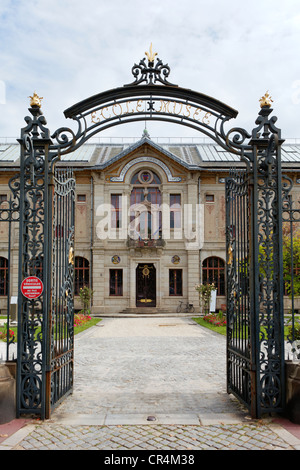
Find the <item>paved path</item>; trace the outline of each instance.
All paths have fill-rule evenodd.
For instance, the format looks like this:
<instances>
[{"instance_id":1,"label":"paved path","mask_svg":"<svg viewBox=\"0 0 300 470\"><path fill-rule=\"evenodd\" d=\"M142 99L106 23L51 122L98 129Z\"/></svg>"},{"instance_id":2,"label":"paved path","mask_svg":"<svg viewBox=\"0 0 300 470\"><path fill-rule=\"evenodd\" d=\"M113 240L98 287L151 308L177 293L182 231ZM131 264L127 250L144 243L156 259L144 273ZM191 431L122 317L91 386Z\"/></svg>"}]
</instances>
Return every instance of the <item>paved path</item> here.
<instances>
[{"instance_id":1,"label":"paved path","mask_svg":"<svg viewBox=\"0 0 300 470\"><path fill-rule=\"evenodd\" d=\"M75 380L74 391L54 412L50 420L40 423L32 422L17 433L0 444L0 449L5 448L50 450L63 449L103 449L107 450L126 449L192 450L199 449L279 449L283 450L300 449L300 441L280 425L269 420L252 421L246 410L231 396L226 393L226 342L225 338L197 325L191 318L169 317L139 317L135 318L104 318L98 325L75 337Z\"/></svg>"},{"instance_id":2,"label":"paved path","mask_svg":"<svg viewBox=\"0 0 300 470\"><path fill-rule=\"evenodd\" d=\"M81 409L86 414L92 414L103 418L106 425L114 422L118 424L145 423L148 415L155 415L158 421L170 414L172 423L199 424L199 415L203 419L217 417L222 413L236 412L237 408L226 392L225 370L226 366L225 338L212 333L196 324L192 319L186 318L105 318L95 327L91 329L77 340L75 355L76 366L75 371L75 391L56 412L75 415Z\"/></svg>"}]
</instances>

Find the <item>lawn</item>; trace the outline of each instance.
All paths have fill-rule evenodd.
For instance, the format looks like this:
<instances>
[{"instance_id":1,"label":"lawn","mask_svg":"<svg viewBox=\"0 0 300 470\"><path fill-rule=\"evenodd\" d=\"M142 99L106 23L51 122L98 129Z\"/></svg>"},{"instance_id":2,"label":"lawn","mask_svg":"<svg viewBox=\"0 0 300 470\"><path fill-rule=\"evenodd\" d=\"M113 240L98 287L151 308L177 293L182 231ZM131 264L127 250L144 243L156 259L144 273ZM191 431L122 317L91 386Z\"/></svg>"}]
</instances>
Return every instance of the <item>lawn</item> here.
<instances>
[{"instance_id":1,"label":"lawn","mask_svg":"<svg viewBox=\"0 0 300 470\"><path fill-rule=\"evenodd\" d=\"M220 320L220 316L219 315L215 315L211 314L213 315L208 315L206 320L205 321L204 317L193 318L194 321L200 325L218 333L222 335L226 336L226 324L222 326L222 322L221 320L220 325L216 324ZM286 341L290 335L291 337L291 333L289 324L285 324L284 329L284 337ZM296 329L296 334L298 334L298 336L294 339L298 339L300 335L300 330L299 326L297 331ZM295 316L295 319L296 325L299 324L299 316ZM262 325L261 328L261 332L262 330L267 337L266 329ZM243 330L243 334L245 334L245 330ZM212 321L207 321L210 320Z\"/></svg>"},{"instance_id":2,"label":"lawn","mask_svg":"<svg viewBox=\"0 0 300 470\"><path fill-rule=\"evenodd\" d=\"M101 318L98 318L81 315L75 314L74 317L74 335L75 335L95 325L101 321ZM14 332L13 333L15 337L15 341L16 343L17 335L17 327L13 326L14 327L10 327L10 330ZM1 340L1 334L5 333L6 332L6 328L4 327L0 327L0 342ZM6 316L4 317L1 316L0 318L6 320ZM37 329L36 334L38 334L40 330L41 329ZM5 339L6 341L6 337L5 335Z\"/></svg>"},{"instance_id":3,"label":"lawn","mask_svg":"<svg viewBox=\"0 0 300 470\"><path fill-rule=\"evenodd\" d=\"M194 321L200 325L218 333L222 335L226 336L226 325L221 326L217 326L212 323L208 322L208 321L201 317L196 317L198 318L193 318Z\"/></svg>"}]
</instances>

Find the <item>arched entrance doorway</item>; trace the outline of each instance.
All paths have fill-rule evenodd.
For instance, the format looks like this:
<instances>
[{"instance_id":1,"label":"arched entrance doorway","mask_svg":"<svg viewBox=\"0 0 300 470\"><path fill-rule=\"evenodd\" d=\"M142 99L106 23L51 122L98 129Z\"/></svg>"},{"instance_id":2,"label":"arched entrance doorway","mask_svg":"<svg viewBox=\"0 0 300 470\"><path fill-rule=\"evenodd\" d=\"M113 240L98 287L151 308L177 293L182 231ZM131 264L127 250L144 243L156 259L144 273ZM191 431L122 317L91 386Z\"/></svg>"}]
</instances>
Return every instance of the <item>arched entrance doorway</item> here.
<instances>
[{"instance_id":1,"label":"arched entrance doorway","mask_svg":"<svg viewBox=\"0 0 300 470\"><path fill-rule=\"evenodd\" d=\"M156 307L156 269L153 263L145 264L138 264L136 271L136 307Z\"/></svg>"}]
</instances>

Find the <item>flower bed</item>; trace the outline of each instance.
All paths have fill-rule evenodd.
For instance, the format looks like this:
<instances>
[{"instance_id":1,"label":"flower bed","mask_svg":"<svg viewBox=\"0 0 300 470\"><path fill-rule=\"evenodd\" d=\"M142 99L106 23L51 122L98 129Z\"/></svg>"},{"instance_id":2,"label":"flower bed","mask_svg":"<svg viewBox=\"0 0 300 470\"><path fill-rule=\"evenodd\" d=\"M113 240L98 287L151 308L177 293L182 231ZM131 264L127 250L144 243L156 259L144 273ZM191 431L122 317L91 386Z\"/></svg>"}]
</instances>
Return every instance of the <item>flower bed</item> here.
<instances>
[{"instance_id":1,"label":"flower bed","mask_svg":"<svg viewBox=\"0 0 300 470\"><path fill-rule=\"evenodd\" d=\"M7 341L7 329L3 330L5 331L0 331L0 340L5 341ZM15 334L15 332L13 330L9 329L9 340L13 338Z\"/></svg>"},{"instance_id":2,"label":"flower bed","mask_svg":"<svg viewBox=\"0 0 300 470\"><path fill-rule=\"evenodd\" d=\"M92 319L91 318L89 315L79 314L75 314L74 317L74 327L76 327L81 326L85 324Z\"/></svg>"},{"instance_id":3,"label":"flower bed","mask_svg":"<svg viewBox=\"0 0 300 470\"><path fill-rule=\"evenodd\" d=\"M217 314L208 314L203 317L203 320L215 326L225 326L226 324L226 319L223 315Z\"/></svg>"}]
</instances>

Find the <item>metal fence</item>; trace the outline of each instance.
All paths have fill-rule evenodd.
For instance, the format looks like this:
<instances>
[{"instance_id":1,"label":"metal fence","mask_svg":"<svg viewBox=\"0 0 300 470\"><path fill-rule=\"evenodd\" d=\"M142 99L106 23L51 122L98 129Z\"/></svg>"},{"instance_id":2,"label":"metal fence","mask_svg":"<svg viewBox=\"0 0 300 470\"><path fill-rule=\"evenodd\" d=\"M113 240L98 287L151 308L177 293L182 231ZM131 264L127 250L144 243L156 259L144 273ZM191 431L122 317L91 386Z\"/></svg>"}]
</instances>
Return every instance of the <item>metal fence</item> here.
<instances>
[{"instance_id":1,"label":"metal fence","mask_svg":"<svg viewBox=\"0 0 300 470\"><path fill-rule=\"evenodd\" d=\"M283 243L282 247L283 265L284 293L285 297L284 310L284 320L285 328L286 348L285 355L286 359L300 360L300 264L300 204L294 192L294 182L289 176L283 176L283 222L282 226L283 234Z\"/></svg>"}]
</instances>

